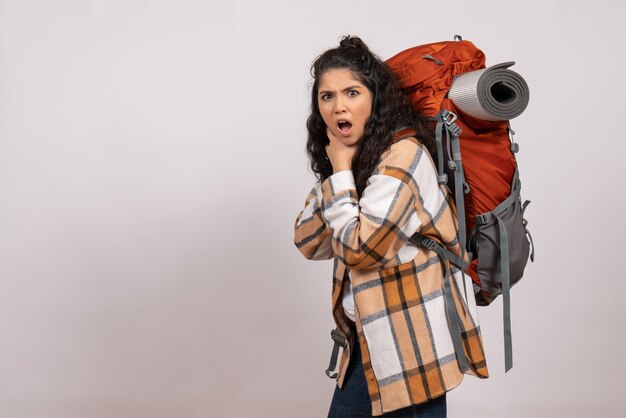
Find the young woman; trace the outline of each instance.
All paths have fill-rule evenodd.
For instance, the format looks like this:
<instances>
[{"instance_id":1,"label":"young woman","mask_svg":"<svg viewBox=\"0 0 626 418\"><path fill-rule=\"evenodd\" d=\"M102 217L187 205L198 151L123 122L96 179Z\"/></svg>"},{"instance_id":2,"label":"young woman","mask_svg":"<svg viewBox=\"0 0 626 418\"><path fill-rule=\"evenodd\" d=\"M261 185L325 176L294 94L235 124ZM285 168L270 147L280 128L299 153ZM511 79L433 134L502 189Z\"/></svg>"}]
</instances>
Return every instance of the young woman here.
<instances>
[{"instance_id":1,"label":"young woman","mask_svg":"<svg viewBox=\"0 0 626 418\"><path fill-rule=\"evenodd\" d=\"M418 121L390 70L359 38L347 36L341 40L339 47L327 51L317 58L312 67L313 83L307 146L311 167L318 180L310 192L295 223L295 244L307 259L334 259L332 309L337 329L346 339L338 370L337 383L328 417L446 417L445 393L460 384L464 373L488 377L471 280L430 249L413 244L408 238L418 233L439 243L456 255L460 256L455 209L446 189L438 184L434 163L422 137L417 137ZM470 290L465 296L464 285Z\"/></svg>"}]
</instances>

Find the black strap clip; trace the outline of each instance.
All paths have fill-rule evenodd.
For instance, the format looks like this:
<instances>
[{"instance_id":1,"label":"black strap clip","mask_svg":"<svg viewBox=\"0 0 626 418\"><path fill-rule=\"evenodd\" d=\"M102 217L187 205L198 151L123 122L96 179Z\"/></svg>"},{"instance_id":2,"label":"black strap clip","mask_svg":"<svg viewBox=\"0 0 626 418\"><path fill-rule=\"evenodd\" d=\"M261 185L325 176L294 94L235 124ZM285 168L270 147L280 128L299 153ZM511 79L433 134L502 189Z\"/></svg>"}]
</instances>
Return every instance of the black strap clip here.
<instances>
[{"instance_id":1,"label":"black strap clip","mask_svg":"<svg viewBox=\"0 0 626 418\"><path fill-rule=\"evenodd\" d=\"M339 347L346 348L346 338L336 329L331 330L331 336L335 344L334 344L328 369L325 372L328 377L332 379L336 379L339 373L332 373L332 371L336 369L339 349Z\"/></svg>"},{"instance_id":2,"label":"black strap clip","mask_svg":"<svg viewBox=\"0 0 626 418\"><path fill-rule=\"evenodd\" d=\"M487 223L493 219L493 215L489 212L482 214L476 216L476 221L477 225L483 225Z\"/></svg>"},{"instance_id":3,"label":"black strap clip","mask_svg":"<svg viewBox=\"0 0 626 418\"><path fill-rule=\"evenodd\" d=\"M346 342L346 338L336 329L333 329L331 332L331 338L342 347L345 347Z\"/></svg>"},{"instance_id":4,"label":"black strap clip","mask_svg":"<svg viewBox=\"0 0 626 418\"><path fill-rule=\"evenodd\" d=\"M417 246L421 246L420 245L430 250L434 250L436 248L437 244L435 241L430 238L429 238L418 233L409 238L411 239L408 240Z\"/></svg>"}]
</instances>

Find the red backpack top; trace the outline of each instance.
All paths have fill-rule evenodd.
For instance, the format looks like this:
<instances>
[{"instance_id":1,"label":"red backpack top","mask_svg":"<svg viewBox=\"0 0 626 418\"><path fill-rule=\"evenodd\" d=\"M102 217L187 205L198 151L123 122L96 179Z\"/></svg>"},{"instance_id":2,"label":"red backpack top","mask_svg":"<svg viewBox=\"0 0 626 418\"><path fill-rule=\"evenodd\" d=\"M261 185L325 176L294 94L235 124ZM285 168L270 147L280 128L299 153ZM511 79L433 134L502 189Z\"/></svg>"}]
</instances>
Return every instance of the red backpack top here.
<instances>
[{"instance_id":1,"label":"red backpack top","mask_svg":"<svg viewBox=\"0 0 626 418\"><path fill-rule=\"evenodd\" d=\"M447 96L455 76L468 72L485 68L485 55L468 40L450 42L441 42L418 46L403 51L386 61L399 80L401 86L408 95L415 109L423 115L436 116L443 108L459 116L455 122L461 130L462 134L460 143L465 179L469 186L469 192L464 199L467 224L467 231L471 231L475 224L475 216L492 210L510 194L512 181L516 167L516 160L512 152L508 129L508 121L490 121L480 120L466 114L453 103Z\"/></svg>"}]
</instances>

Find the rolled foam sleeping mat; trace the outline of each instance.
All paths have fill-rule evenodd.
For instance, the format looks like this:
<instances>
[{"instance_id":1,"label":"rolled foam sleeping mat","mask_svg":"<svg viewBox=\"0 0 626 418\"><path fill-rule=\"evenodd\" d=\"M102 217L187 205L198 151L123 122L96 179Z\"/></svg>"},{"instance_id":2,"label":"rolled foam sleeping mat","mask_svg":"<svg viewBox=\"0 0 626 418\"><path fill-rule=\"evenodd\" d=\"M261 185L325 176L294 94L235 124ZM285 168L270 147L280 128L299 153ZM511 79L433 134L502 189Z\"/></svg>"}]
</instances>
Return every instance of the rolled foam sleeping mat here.
<instances>
[{"instance_id":1,"label":"rolled foam sleeping mat","mask_svg":"<svg viewBox=\"0 0 626 418\"><path fill-rule=\"evenodd\" d=\"M506 62L487 68L462 74L454 78L448 96L454 104L467 114L481 120L494 121L510 120L520 115L525 109L529 101L530 92L526 81L517 73L509 69L516 62Z\"/></svg>"}]
</instances>

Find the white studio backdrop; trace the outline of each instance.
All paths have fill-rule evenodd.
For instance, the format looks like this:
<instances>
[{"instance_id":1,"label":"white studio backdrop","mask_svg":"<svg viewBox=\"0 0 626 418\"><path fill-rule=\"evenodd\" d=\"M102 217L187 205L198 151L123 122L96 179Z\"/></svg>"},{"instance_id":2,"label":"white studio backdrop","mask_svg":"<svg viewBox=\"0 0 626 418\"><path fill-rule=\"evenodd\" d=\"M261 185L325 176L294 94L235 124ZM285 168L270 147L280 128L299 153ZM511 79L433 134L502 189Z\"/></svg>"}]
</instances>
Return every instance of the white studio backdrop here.
<instances>
[{"instance_id":1,"label":"white studio backdrop","mask_svg":"<svg viewBox=\"0 0 626 418\"><path fill-rule=\"evenodd\" d=\"M512 293L514 368L504 375L500 301L480 312L491 379L468 378L448 396L449 417L622 417L626 343L622 302L626 288L623 265L626 204L623 183L624 33L621 27L626 8L620 1L463 2L375 1L349 2L240 1L222 2L146 0L108 1L64 1L0 0L0 416L4 418L325 417L335 384L324 375L332 347L330 301L332 263L305 261L293 244L293 224L314 181L305 156L305 125L310 97L309 66L318 54L336 45L342 34L358 35L383 59L411 46L463 36L485 51L489 65L512 60L531 88L528 110L511 122L518 142L523 198L533 201L526 212L537 249L536 259Z\"/></svg>"}]
</instances>

